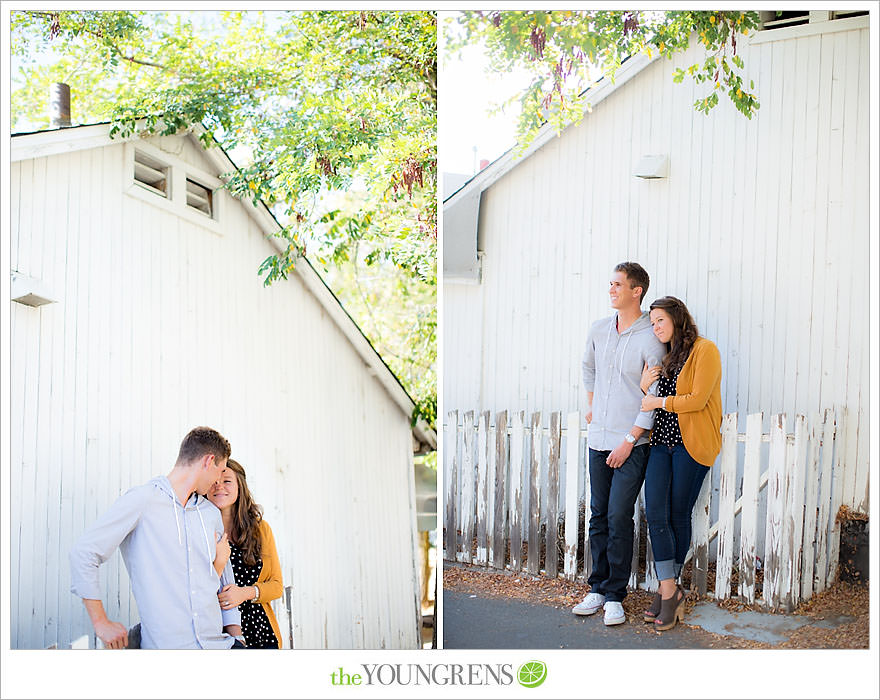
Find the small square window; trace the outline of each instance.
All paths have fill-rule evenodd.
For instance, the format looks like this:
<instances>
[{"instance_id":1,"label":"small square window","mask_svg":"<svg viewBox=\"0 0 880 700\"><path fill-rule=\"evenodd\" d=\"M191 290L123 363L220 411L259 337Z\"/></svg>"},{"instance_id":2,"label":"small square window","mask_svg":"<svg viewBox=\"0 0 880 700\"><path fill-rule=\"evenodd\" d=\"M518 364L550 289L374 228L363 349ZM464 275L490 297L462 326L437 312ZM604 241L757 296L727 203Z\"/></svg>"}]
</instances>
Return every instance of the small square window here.
<instances>
[{"instance_id":1,"label":"small square window","mask_svg":"<svg viewBox=\"0 0 880 700\"><path fill-rule=\"evenodd\" d=\"M832 12L832 19L841 19L849 17L860 16L864 16L869 14L869 11L865 10L837 10Z\"/></svg>"},{"instance_id":2,"label":"small square window","mask_svg":"<svg viewBox=\"0 0 880 700\"><path fill-rule=\"evenodd\" d=\"M168 198L168 179L169 167L166 165L136 150L134 157L134 179L136 183L142 187L163 197Z\"/></svg>"},{"instance_id":3,"label":"small square window","mask_svg":"<svg viewBox=\"0 0 880 700\"><path fill-rule=\"evenodd\" d=\"M762 29L767 30L774 29L802 24L808 24L810 21L810 14L809 10L795 10L793 11L760 11L762 23Z\"/></svg>"},{"instance_id":4,"label":"small square window","mask_svg":"<svg viewBox=\"0 0 880 700\"><path fill-rule=\"evenodd\" d=\"M208 216L213 218L213 194L212 190L189 178L186 179L186 188L187 206L196 209Z\"/></svg>"}]
</instances>

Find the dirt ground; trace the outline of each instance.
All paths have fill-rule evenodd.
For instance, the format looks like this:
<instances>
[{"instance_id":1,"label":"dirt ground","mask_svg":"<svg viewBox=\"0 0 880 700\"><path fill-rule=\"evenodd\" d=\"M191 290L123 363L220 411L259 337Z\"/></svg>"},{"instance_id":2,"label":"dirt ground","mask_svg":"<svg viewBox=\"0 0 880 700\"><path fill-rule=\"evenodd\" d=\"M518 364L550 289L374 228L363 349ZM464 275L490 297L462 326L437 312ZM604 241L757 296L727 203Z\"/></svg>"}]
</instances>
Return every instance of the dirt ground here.
<instances>
[{"instance_id":1,"label":"dirt ground","mask_svg":"<svg viewBox=\"0 0 880 700\"><path fill-rule=\"evenodd\" d=\"M775 645L736 637L715 634L693 625L688 626L698 634L705 635L712 647L720 648L819 649L867 649L869 645L869 589L867 585L856 585L838 581L828 589L800 605L794 612L817 620L844 615L856 618L853 622L829 628L821 628L807 624L793 632L787 641ZM562 609L569 609L579 602L589 591L588 584L534 576L524 573L490 572L447 563L443 571L443 589L482 596L521 600L532 604L549 605ZM650 605L652 594L646 591L638 590L627 595L623 605L629 619L641 619L642 611ZM734 612L745 610L766 611L757 606L748 606L733 599L719 605ZM685 606L688 613L700 599L695 592L690 592ZM650 629L645 625L647 634L663 634Z\"/></svg>"}]
</instances>

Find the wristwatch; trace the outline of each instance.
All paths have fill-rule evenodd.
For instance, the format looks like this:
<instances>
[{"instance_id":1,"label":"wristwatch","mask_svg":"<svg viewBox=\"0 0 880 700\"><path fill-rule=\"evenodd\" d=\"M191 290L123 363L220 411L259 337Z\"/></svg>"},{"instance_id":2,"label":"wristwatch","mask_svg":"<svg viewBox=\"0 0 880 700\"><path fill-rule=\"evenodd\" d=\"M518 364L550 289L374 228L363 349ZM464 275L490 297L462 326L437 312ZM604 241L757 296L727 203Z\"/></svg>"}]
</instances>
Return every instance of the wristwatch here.
<instances>
[{"instance_id":1,"label":"wristwatch","mask_svg":"<svg viewBox=\"0 0 880 700\"><path fill-rule=\"evenodd\" d=\"M624 437L624 438L628 443L633 444L636 442L636 438L629 432L627 432Z\"/></svg>"}]
</instances>

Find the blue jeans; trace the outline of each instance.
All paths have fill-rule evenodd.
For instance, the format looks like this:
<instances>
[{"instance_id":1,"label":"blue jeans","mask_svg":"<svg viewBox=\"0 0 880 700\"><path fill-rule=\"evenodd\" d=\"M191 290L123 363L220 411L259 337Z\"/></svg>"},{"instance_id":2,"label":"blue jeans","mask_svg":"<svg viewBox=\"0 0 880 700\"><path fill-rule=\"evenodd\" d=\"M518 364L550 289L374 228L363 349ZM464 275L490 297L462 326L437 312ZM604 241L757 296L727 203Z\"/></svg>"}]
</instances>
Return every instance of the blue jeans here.
<instances>
[{"instance_id":1,"label":"blue jeans","mask_svg":"<svg viewBox=\"0 0 880 700\"><path fill-rule=\"evenodd\" d=\"M646 514L657 576L661 580L679 578L690 543L692 511L709 468L695 461L682 444L672 448L662 445L651 446L645 480L645 498Z\"/></svg>"},{"instance_id":2,"label":"blue jeans","mask_svg":"<svg viewBox=\"0 0 880 700\"><path fill-rule=\"evenodd\" d=\"M592 591L606 596L606 600L622 602L625 597L630 576L633 552L633 525L634 505L643 484L649 450L649 445L634 446L629 458L616 470L605 464L610 451L589 450L590 498L590 510L589 537L593 568L588 580Z\"/></svg>"}]
</instances>

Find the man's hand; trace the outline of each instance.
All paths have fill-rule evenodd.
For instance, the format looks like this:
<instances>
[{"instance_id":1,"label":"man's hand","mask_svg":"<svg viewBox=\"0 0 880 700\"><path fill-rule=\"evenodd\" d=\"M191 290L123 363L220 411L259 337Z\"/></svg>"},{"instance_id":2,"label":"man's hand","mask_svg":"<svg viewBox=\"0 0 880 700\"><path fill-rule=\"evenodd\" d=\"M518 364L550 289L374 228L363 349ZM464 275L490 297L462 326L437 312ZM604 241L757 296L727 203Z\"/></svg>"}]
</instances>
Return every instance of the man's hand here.
<instances>
[{"instance_id":1,"label":"man's hand","mask_svg":"<svg viewBox=\"0 0 880 700\"><path fill-rule=\"evenodd\" d=\"M251 587L240 587L236 585L230 584L223 587L218 594L218 599L222 610L228 610L236 607L243 602L253 598L254 594Z\"/></svg>"},{"instance_id":2,"label":"man's hand","mask_svg":"<svg viewBox=\"0 0 880 700\"><path fill-rule=\"evenodd\" d=\"M592 408L589 408L586 414L586 422L588 425L591 424L593 413Z\"/></svg>"},{"instance_id":3,"label":"man's hand","mask_svg":"<svg viewBox=\"0 0 880 700\"><path fill-rule=\"evenodd\" d=\"M83 602L90 620L98 638L103 642L106 649L122 649L128 646L128 637L127 628L119 623L110 621L107 616L101 600L84 598Z\"/></svg>"},{"instance_id":4,"label":"man's hand","mask_svg":"<svg viewBox=\"0 0 880 700\"><path fill-rule=\"evenodd\" d=\"M629 457L633 449L633 445L626 441L624 441L611 452L606 460L607 465L614 469L619 468Z\"/></svg>"},{"instance_id":5,"label":"man's hand","mask_svg":"<svg viewBox=\"0 0 880 700\"><path fill-rule=\"evenodd\" d=\"M123 649L127 647L128 641L127 628L120 623L105 619L94 624L95 631L97 636L103 643L105 648L110 649Z\"/></svg>"}]
</instances>

